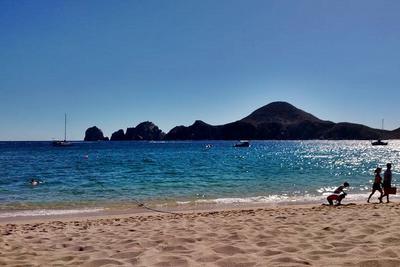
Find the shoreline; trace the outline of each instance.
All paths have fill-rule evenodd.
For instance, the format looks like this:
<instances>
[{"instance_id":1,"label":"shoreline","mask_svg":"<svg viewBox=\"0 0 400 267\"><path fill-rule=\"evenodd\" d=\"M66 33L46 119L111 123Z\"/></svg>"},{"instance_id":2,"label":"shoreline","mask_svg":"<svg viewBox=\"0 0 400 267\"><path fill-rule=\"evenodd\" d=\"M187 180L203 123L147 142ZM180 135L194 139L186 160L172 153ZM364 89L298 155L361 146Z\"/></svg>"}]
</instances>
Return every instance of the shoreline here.
<instances>
[{"instance_id":1,"label":"shoreline","mask_svg":"<svg viewBox=\"0 0 400 267\"><path fill-rule=\"evenodd\" d=\"M268 208L275 207L306 206L317 206L326 204L326 196L319 196L304 198L283 198L277 201L274 195L272 202L268 197L258 196L256 197L208 199L201 199L193 201L157 202L159 201L145 202L143 206L136 201L127 201L105 202L97 204L94 202L89 204L62 206L58 205L52 206L45 206L11 209L4 208L0 210L0 224L6 222L10 223L14 222L47 219L45 220L58 219L87 217L89 218L113 215L138 214L147 214L153 212L151 208L166 213L170 212L181 213L204 211L202 212L235 209ZM343 204L355 203L356 204L365 204L369 193L363 194L350 194L343 200ZM399 201L400 195L391 195L392 200ZM372 200L372 204L376 199L377 193ZM260 199L265 201L259 201Z\"/></svg>"},{"instance_id":2,"label":"shoreline","mask_svg":"<svg viewBox=\"0 0 400 267\"><path fill-rule=\"evenodd\" d=\"M73 209L66 208L50 209L4 210L0 211L0 225L9 224L16 224L38 222L49 222L57 220L67 221L78 220L84 220L108 218L154 215L163 215L167 214L176 215L188 214L193 213L215 212L239 210L260 209L299 208L309 208L321 206L326 206L327 202L322 203L317 201L310 202L292 202L288 201L286 202L265 203L259 202L249 202L217 203L205 202L185 204L175 204L171 205L165 204L160 205L148 204L141 206L135 203L131 203L123 205L114 205L107 207L102 206L84 207ZM352 202L344 200L342 206L368 204L366 201L358 200ZM372 199L371 204L380 204ZM391 201L391 203L400 203Z\"/></svg>"},{"instance_id":3,"label":"shoreline","mask_svg":"<svg viewBox=\"0 0 400 267\"><path fill-rule=\"evenodd\" d=\"M160 207L154 207L150 206L142 207L138 206L126 208L98 208L94 211L81 212L78 208L75 213L63 214L29 215L9 217L0 217L0 225L9 224L20 224L45 221L45 222L49 222L57 220L67 221L112 218L144 216L163 215L181 215L193 213L216 212L231 210L244 210L258 208L271 208L297 206L301 207L310 206L315 206L315 204L308 203L278 204L254 203L239 203L221 204L203 203L205 204L189 205L176 205L173 207L168 206Z\"/></svg>"}]
</instances>

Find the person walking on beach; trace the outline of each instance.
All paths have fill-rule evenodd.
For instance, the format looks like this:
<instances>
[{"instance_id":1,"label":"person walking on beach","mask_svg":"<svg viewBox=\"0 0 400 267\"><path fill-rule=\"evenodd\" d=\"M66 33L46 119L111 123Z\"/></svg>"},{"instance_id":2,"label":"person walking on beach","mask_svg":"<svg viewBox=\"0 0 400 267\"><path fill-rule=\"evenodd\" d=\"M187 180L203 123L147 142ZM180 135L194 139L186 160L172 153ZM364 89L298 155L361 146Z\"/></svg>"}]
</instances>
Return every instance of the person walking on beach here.
<instances>
[{"instance_id":1,"label":"person walking on beach","mask_svg":"<svg viewBox=\"0 0 400 267\"><path fill-rule=\"evenodd\" d=\"M333 194L332 194L327 197L327 202L328 200L329 205L333 205L333 201L337 201L337 204L335 205L341 205L341 201L344 199L347 194L344 191L345 188L349 187L349 183L345 182L343 182L345 183L334 190Z\"/></svg>"},{"instance_id":2,"label":"person walking on beach","mask_svg":"<svg viewBox=\"0 0 400 267\"><path fill-rule=\"evenodd\" d=\"M387 163L387 168L385 172L384 173L383 186L384 194L380 197L380 201L382 202L382 198L386 196L387 200L386 204L387 203L389 203L389 194L391 190L392 174L392 170L391 172L392 165L391 163Z\"/></svg>"},{"instance_id":3,"label":"person walking on beach","mask_svg":"<svg viewBox=\"0 0 400 267\"><path fill-rule=\"evenodd\" d=\"M375 176L374 182L372 187L372 191L368 198L367 202L369 203L370 199L375 192L378 191L380 192L380 197L378 198L381 204L382 202L382 198L383 194L381 185L382 183L382 179L381 174L382 168L378 167L374 170Z\"/></svg>"}]
</instances>

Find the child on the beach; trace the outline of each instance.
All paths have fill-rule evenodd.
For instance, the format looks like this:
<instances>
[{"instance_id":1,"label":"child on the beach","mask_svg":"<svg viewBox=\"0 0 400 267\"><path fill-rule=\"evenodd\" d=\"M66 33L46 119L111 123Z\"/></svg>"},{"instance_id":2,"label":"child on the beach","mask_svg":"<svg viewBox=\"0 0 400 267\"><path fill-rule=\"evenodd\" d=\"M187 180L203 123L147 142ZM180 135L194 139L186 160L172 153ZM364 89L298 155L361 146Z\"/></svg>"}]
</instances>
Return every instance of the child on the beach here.
<instances>
[{"instance_id":1,"label":"child on the beach","mask_svg":"<svg viewBox=\"0 0 400 267\"><path fill-rule=\"evenodd\" d=\"M334 190L333 194L332 194L327 197L327 201L329 202L329 205L333 205L333 201L336 201L336 205L341 205L341 201L344 199L347 194L344 191L345 188L349 187L349 183L345 182L343 182L345 183Z\"/></svg>"}]
</instances>

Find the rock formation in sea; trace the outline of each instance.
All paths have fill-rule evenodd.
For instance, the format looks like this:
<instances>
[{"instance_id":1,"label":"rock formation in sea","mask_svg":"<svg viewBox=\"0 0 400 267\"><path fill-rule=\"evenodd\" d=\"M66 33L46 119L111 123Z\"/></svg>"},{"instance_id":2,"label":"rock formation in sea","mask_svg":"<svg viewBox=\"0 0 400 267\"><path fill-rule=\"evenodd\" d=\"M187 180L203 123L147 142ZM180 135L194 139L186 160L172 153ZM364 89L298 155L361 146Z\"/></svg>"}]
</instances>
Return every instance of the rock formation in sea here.
<instances>
[{"instance_id":1,"label":"rock formation in sea","mask_svg":"<svg viewBox=\"0 0 400 267\"><path fill-rule=\"evenodd\" d=\"M149 121L146 121L141 123L136 126L136 133L139 141L140 140L161 140L164 138L165 134L162 130L160 130L158 126L153 123Z\"/></svg>"},{"instance_id":2,"label":"rock formation in sea","mask_svg":"<svg viewBox=\"0 0 400 267\"><path fill-rule=\"evenodd\" d=\"M125 134L125 140L162 140L164 137L165 133L164 133L160 130L158 126L151 122L147 121L146 121L139 124L135 127L127 128L127 130Z\"/></svg>"},{"instance_id":3,"label":"rock formation in sea","mask_svg":"<svg viewBox=\"0 0 400 267\"><path fill-rule=\"evenodd\" d=\"M112 141L133 140L155 140L155 141L164 139L165 133L160 130L158 126L151 122L147 121L146 121L139 124L135 127L133 127L127 128L126 132L125 132L121 129L117 131L112 134L111 139Z\"/></svg>"},{"instance_id":4,"label":"rock formation in sea","mask_svg":"<svg viewBox=\"0 0 400 267\"><path fill-rule=\"evenodd\" d=\"M121 129L113 133L112 134L110 140L113 141L121 141L125 140L125 134L123 129Z\"/></svg>"},{"instance_id":5,"label":"rock formation in sea","mask_svg":"<svg viewBox=\"0 0 400 267\"><path fill-rule=\"evenodd\" d=\"M104 137L102 130L95 126L88 128L85 133L84 141L107 141L108 139L108 137Z\"/></svg>"}]
</instances>

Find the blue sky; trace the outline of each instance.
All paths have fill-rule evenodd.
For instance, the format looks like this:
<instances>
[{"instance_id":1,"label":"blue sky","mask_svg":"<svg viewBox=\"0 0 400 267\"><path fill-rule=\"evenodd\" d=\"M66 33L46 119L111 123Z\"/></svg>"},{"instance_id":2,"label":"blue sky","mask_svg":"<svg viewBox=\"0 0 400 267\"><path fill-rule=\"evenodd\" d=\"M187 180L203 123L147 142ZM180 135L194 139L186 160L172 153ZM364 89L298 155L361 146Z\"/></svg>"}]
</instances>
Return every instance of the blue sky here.
<instances>
[{"instance_id":1,"label":"blue sky","mask_svg":"<svg viewBox=\"0 0 400 267\"><path fill-rule=\"evenodd\" d=\"M108 137L113 131L135 125L142 121L151 120L166 132L176 125L191 125L196 118L212 124L227 123L244 117L254 110L272 101L284 100L323 119L361 123L378 128L385 117L385 129L400 128L399 106L400 92L400 1L326 1L322 0L306 1L257 1L213 0L151 1L23 1L1 0L0 7L0 140L49 140L63 136L63 114L68 112L69 122L68 137L75 140L82 139L87 126L98 125Z\"/></svg>"}]
</instances>

